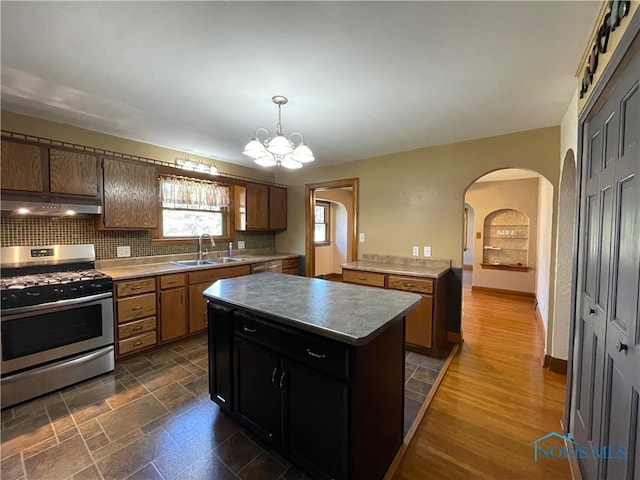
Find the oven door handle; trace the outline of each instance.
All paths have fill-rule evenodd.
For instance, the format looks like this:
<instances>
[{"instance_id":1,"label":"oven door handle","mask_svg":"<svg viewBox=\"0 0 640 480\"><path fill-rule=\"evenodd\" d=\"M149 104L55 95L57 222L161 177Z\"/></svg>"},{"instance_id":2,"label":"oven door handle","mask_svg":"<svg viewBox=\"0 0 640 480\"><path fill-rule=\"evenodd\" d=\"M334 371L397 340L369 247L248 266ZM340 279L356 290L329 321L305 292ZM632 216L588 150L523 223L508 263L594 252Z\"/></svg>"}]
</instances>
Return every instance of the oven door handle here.
<instances>
[{"instance_id":1,"label":"oven door handle","mask_svg":"<svg viewBox=\"0 0 640 480\"><path fill-rule=\"evenodd\" d=\"M15 314L30 313L45 310L55 311L69 306L85 304L99 300L109 298L113 296L113 292L108 292L99 294L77 298L61 300L47 303L3 310L2 315L2 320L6 320L10 319L9 317Z\"/></svg>"},{"instance_id":2,"label":"oven door handle","mask_svg":"<svg viewBox=\"0 0 640 480\"><path fill-rule=\"evenodd\" d=\"M53 364L40 367L30 371L21 372L1 379L3 386L35 376L41 375L45 372L49 374L53 373L60 369L87 362L112 353L114 349L111 345L94 352L71 359L64 360Z\"/></svg>"}]
</instances>

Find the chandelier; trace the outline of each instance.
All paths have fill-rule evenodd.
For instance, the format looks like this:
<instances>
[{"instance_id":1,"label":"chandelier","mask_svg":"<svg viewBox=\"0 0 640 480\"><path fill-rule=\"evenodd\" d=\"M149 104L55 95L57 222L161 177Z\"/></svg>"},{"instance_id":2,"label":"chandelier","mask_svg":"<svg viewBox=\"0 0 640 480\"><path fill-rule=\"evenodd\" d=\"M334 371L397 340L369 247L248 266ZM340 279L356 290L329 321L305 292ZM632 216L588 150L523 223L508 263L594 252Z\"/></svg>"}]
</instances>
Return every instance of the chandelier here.
<instances>
[{"instance_id":1,"label":"chandelier","mask_svg":"<svg viewBox=\"0 0 640 480\"><path fill-rule=\"evenodd\" d=\"M298 132L293 132L287 139L282 132L281 111L281 107L289 101L285 96L273 96L272 100L278 107L278 121L275 134L272 138L268 130L264 128L260 128L256 129L254 136L244 148L243 154L253 158L255 163L263 167L282 166L286 168L293 169L301 168L304 163L312 162L315 159L312 152L304 142L304 138L302 134ZM268 137L263 140L259 140L258 135L259 132L264 132ZM300 141L296 145L291 138L295 136L300 136Z\"/></svg>"}]
</instances>

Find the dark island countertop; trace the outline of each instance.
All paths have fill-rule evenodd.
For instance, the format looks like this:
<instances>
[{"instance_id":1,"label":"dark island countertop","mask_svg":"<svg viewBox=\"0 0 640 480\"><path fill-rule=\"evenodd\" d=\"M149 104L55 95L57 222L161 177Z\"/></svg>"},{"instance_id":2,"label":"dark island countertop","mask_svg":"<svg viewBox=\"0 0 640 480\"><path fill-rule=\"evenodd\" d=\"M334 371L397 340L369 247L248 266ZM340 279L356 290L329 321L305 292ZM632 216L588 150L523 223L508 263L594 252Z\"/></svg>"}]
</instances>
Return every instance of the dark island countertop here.
<instances>
[{"instance_id":1,"label":"dark island countertop","mask_svg":"<svg viewBox=\"0 0 640 480\"><path fill-rule=\"evenodd\" d=\"M360 286L290 275L269 272L218 280L203 292L205 297L262 314L277 322L348 344L359 345L366 343L383 331L396 319L403 316L420 302L422 297L416 294Z\"/></svg>"}]
</instances>

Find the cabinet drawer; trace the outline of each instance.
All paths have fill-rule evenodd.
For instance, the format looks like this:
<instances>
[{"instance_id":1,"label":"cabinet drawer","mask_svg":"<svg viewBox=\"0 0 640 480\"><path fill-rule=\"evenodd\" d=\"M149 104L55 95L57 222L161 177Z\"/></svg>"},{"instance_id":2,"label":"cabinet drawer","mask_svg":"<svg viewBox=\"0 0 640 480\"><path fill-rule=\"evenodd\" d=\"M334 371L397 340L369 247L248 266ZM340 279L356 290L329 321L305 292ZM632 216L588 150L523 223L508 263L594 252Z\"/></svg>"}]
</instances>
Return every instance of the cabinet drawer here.
<instances>
[{"instance_id":1,"label":"cabinet drawer","mask_svg":"<svg viewBox=\"0 0 640 480\"><path fill-rule=\"evenodd\" d=\"M142 333L156 329L156 317L149 317L143 319L121 325L118 326L118 338L123 339L134 335L138 335Z\"/></svg>"},{"instance_id":2,"label":"cabinet drawer","mask_svg":"<svg viewBox=\"0 0 640 480\"><path fill-rule=\"evenodd\" d=\"M389 289L393 289L406 291L419 293L432 294L433 292L434 280L407 276L389 275L387 286Z\"/></svg>"},{"instance_id":3,"label":"cabinet drawer","mask_svg":"<svg viewBox=\"0 0 640 480\"><path fill-rule=\"evenodd\" d=\"M338 378L349 378L349 350L347 346L315 335L266 322L252 315L239 311L235 311L234 328L236 334L272 349L285 356L323 372Z\"/></svg>"},{"instance_id":4,"label":"cabinet drawer","mask_svg":"<svg viewBox=\"0 0 640 480\"><path fill-rule=\"evenodd\" d=\"M118 322L120 323L139 318L154 316L156 312L156 295L152 293L142 295L118 300L117 301Z\"/></svg>"},{"instance_id":5,"label":"cabinet drawer","mask_svg":"<svg viewBox=\"0 0 640 480\"><path fill-rule=\"evenodd\" d=\"M299 275L299 268L297 267L293 268L291 268L285 269L283 267L282 273L285 274L295 275Z\"/></svg>"},{"instance_id":6,"label":"cabinet drawer","mask_svg":"<svg viewBox=\"0 0 640 480\"><path fill-rule=\"evenodd\" d=\"M186 274L173 274L171 275L165 275L160 277L160 289L166 289L184 286L186 282Z\"/></svg>"},{"instance_id":7,"label":"cabinet drawer","mask_svg":"<svg viewBox=\"0 0 640 480\"><path fill-rule=\"evenodd\" d=\"M386 274L380 273L370 272L355 270L343 270L342 277L343 275L343 281L346 282L379 287L385 287L385 282Z\"/></svg>"},{"instance_id":8,"label":"cabinet drawer","mask_svg":"<svg viewBox=\"0 0 640 480\"><path fill-rule=\"evenodd\" d=\"M118 297L122 297L141 294L141 293L154 292L156 288L155 277L119 282L116 283L116 293Z\"/></svg>"},{"instance_id":9,"label":"cabinet drawer","mask_svg":"<svg viewBox=\"0 0 640 480\"><path fill-rule=\"evenodd\" d=\"M282 270L295 268L298 269L299 267L299 259L297 258L290 258L288 259L283 259L282 262Z\"/></svg>"},{"instance_id":10,"label":"cabinet drawer","mask_svg":"<svg viewBox=\"0 0 640 480\"><path fill-rule=\"evenodd\" d=\"M118 342L118 353L121 355L127 353L147 347L152 346L156 344L156 334L155 330L150 332L146 333L129 338Z\"/></svg>"}]
</instances>

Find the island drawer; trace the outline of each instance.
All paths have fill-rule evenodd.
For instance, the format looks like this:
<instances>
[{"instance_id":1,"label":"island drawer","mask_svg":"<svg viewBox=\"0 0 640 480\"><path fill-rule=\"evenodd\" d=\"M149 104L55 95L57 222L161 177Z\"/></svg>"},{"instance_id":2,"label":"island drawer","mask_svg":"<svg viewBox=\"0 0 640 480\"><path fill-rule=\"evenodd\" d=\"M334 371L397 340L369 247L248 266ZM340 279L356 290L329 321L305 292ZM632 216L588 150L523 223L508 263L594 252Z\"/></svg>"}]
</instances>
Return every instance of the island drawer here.
<instances>
[{"instance_id":1,"label":"island drawer","mask_svg":"<svg viewBox=\"0 0 640 480\"><path fill-rule=\"evenodd\" d=\"M430 279L419 278L407 276L389 275L388 278L388 288L398 290L427 294L432 294L433 292L434 281Z\"/></svg>"},{"instance_id":2,"label":"island drawer","mask_svg":"<svg viewBox=\"0 0 640 480\"><path fill-rule=\"evenodd\" d=\"M342 274L344 282L354 283L364 285L379 287L385 287L386 274L382 273L371 272L355 270L350 270L344 269Z\"/></svg>"},{"instance_id":3,"label":"island drawer","mask_svg":"<svg viewBox=\"0 0 640 480\"><path fill-rule=\"evenodd\" d=\"M349 350L346 346L321 337L294 329L280 326L263 320L250 314L240 311L235 311L234 329L236 334L272 349L285 356L335 377L347 379L349 375Z\"/></svg>"}]
</instances>

